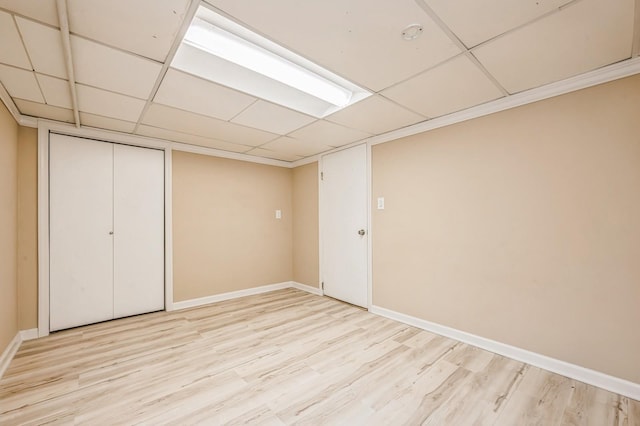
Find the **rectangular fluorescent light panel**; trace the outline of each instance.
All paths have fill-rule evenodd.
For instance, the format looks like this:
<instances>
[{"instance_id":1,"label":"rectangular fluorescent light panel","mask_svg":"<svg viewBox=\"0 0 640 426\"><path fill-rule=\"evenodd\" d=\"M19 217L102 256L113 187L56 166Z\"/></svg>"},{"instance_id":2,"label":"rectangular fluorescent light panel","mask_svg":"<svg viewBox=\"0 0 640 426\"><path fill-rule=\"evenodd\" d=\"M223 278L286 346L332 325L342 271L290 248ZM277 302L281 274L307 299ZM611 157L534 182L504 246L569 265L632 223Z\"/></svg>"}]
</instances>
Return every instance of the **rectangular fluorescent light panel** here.
<instances>
[{"instance_id":1,"label":"rectangular fluorescent light panel","mask_svg":"<svg viewBox=\"0 0 640 426\"><path fill-rule=\"evenodd\" d=\"M204 6L200 6L172 63L173 67L246 93L316 117L321 118L348 106L371 95L368 91L348 81L222 16Z\"/></svg>"}]
</instances>

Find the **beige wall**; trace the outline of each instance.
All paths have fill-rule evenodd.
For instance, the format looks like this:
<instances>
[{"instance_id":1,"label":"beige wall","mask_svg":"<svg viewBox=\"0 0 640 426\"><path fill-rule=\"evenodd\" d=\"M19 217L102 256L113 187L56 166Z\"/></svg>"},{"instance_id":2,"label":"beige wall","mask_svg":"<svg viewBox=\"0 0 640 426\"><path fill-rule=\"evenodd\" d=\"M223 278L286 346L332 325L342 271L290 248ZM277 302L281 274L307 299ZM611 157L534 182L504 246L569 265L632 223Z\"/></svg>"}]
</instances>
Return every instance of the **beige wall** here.
<instances>
[{"instance_id":1,"label":"beige wall","mask_svg":"<svg viewBox=\"0 0 640 426\"><path fill-rule=\"evenodd\" d=\"M24 127L18 127L18 229L17 251L18 255L17 266L18 326L22 330L37 328L37 293L38 289L37 278L38 267L37 262L37 129Z\"/></svg>"},{"instance_id":2,"label":"beige wall","mask_svg":"<svg viewBox=\"0 0 640 426\"><path fill-rule=\"evenodd\" d=\"M292 277L292 170L284 168L181 152L173 152L173 219L174 301L181 301L264 285L289 281ZM275 219L275 209L282 209L282 220Z\"/></svg>"},{"instance_id":3,"label":"beige wall","mask_svg":"<svg viewBox=\"0 0 640 426\"><path fill-rule=\"evenodd\" d=\"M293 190L292 194L293 208L293 281L314 287L319 287L319 231L318 226L319 222L318 193L318 162L310 163L293 169Z\"/></svg>"},{"instance_id":4,"label":"beige wall","mask_svg":"<svg viewBox=\"0 0 640 426\"><path fill-rule=\"evenodd\" d=\"M17 242L17 162L18 126L2 102L0 102L0 355L5 349L18 332L17 285L16 258Z\"/></svg>"},{"instance_id":5,"label":"beige wall","mask_svg":"<svg viewBox=\"0 0 640 426\"><path fill-rule=\"evenodd\" d=\"M373 198L385 196L385 210L373 210L373 300L377 305L640 383L640 200L640 75L373 147Z\"/></svg>"}]
</instances>

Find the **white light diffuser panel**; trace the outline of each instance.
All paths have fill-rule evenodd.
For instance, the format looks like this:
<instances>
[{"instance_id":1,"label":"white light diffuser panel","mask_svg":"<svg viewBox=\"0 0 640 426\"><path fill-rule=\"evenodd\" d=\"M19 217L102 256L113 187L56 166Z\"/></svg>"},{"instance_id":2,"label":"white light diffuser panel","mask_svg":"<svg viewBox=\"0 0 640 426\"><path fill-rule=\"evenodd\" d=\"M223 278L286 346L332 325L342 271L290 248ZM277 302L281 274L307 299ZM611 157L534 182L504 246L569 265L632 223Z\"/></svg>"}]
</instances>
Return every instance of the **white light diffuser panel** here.
<instances>
[{"instance_id":1,"label":"white light diffuser panel","mask_svg":"<svg viewBox=\"0 0 640 426\"><path fill-rule=\"evenodd\" d=\"M286 49L205 7L201 5L195 16L172 63L172 67L176 68L262 99L320 118L370 96L370 92Z\"/></svg>"}]
</instances>

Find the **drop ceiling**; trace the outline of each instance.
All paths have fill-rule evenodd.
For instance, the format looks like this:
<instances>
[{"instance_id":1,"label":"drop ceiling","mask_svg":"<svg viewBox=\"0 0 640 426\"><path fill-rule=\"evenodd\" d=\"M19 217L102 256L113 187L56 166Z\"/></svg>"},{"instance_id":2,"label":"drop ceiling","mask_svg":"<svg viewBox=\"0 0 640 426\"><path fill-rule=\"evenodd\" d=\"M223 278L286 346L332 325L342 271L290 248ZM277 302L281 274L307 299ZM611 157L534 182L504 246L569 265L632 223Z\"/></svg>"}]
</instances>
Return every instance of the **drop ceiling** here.
<instances>
[{"instance_id":1,"label":"drop ceiling","mask_svg":"<svg viewBox=\"0 0 640 426\"><path fill-rule=\"evenodd\" d=\"M171 66L182 37L200 2L188 0L66 0L73 76L69 75L56 0L0 0L0 81L7 95L2 98L24 115L285 161L295 161L338 147L534 89L638 56L639 20L637 0L335 0L313 1L285 0L208 0L202 4L363 88L374 94L344 109L320 119L269 102L210 81ZM420 37L404 41L401 30L412 24L422 25Z\"/></svg>"}]
</instances>

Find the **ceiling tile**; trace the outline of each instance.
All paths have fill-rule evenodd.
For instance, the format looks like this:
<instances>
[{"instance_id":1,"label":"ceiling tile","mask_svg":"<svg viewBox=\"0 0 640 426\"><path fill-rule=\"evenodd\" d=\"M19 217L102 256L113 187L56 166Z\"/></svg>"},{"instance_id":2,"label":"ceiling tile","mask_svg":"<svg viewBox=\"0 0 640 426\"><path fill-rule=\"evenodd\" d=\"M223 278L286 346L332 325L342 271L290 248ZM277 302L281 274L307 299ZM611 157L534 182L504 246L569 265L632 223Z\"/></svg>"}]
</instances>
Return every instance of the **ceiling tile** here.
<instances>
[{"instance_id":1,"label":"ceiling tile","mask_svg":"<svg viewBox=\"0 0 640 426\"><path fill-rule=\"evenodd\" d=\"M510 93L514 93L563 79L607 65L630 57L633 31L634 11L634 0L583 0L571 4L562 10L480 46L472 52L487 69Z\"/></svg>"},{"instance_id":2,"label":"ceiling tile","mask_svg":"<svg viewBox=\"0 0 640 426\"><path fill-rule=\"evenodd\" d=\"M24 16L43 22L56 27L59 27L56 3L55 0L0 0L0 8L3 8Z\"/></svg>"},{"instance_id":3,"label":"ceiling tile","mask_svg":"<svg viewBox=\"0 0 640 426\"><path fill-rule=\"evenodd\" d=\"M35 74L47 104L64 108L71 109L73 108L68 81L61 79L40 74Z\"/></svg>"},{"instance_id":4,"label":"ceiling tile","mask_svg":"<svg viewBox=\"0 0 640 426\"><path fill-rule=\"evenodd\" d=\"M524 24L556 9L574 0L530 0L524 1L502 0L458 0L454 1L446 0L424 0L432 9L463 42L467 47L473 47L484 41Z\"/></svg>"},{"instance_id":5,"label":"ceiling tile","mask_svg":"<svg viewBox=\"0 0 640 426\"><path fill-rule=\"evenodd\" d=\"M71 32L153 59L157 61L164 62L187 11L190 0L108 0L67 0Z\"/></svg>"},{"instance_id":6,"label":"ceiling tile","mask_svg":"<svg viewBox=\"0 0 640 426\"><path fill-rule=\"evenodd\" d=\"M38 72L66 79L67 75L64 57L60 31L24 18L16 17L16 21L23 38L26 48L34 68Z\"/></svg>"},{"instance_id":7,"label":"ceiling tile","mask_svg":"<svg viewBox=\"0 0 640 426\"><path fill-rule=\"evenodd\" d=\"M316 142L299 140L289 137L284 136L266 144L260 147L268 150L280 153L296 155L304 157L327 151L333 149L333 147Z\"/></svg>"},{"instance_id":8,"label":"ceiling tile","mask_svg":"<svg viewBox=\"0 0 640 426\"><path fill-rule=\"evenodd\" d=\"M136 133L140 135L178 142L201 146L211 148L218 149L226 151L243 153L253 148L252 146L249 146L222 141L183 133L150 126L140 125Z\"/></svg>"},{"instance_id":9,"label":"ceiling tile","mask_svg":"<svg viewBox=\"0 0 640 426\"><path fill-rule=\"evenodd\" d=\"M277 135L209 117L153 103L143 118L142 123L157 127L209 138L246 145L257 146L265 143L276 138Z\"/></svg>"},{"instance_id":10,"label":"ceiling tile","mask_svg":"<svg viewBox=\"0 0 640 426\"><path fill-rule=\"evenodd\" d=\"M74 60L75 77L77 82L143 99L147 99L156 81L162 66L155 62L102 45L76 36L71 36L71 43Z\"/></svg>"},{"instance_id":11,"label":"ceiling tile","mask_svg":"<svg viewBox=\"0 0 640 426\"><path fill-rule=\"evenodd\" d=\"M72 110L34 102L18 99L14 99L16 105L22 114L42 118L72 123L74 122L74 118Z\"/></svg>"},{"instance_id":12,"label":"ceiling tile","mask_svg":"<svg viewBox=\"0 0 640 426\"><path fill-rule=\"evenodd\" d=\"M38 85L38 83L33 72L0 64L0 81L11 96L13 98L18 98L41 103L45 102Z\"/></svg>"},{"instance_id":13,"label":"ceiling tile","mask_svg":"<svg viewBox=\"0 0 640 426\"><path fill-rule=\"evenodd\" d=\"M457 111L489 101L503 96L502 92L496 86L471 60L464 55L459 56L426 72L382 92L383 95L407 107L431 118Z\"/></svg>"},{"instance_id":14,"label":"ceiling tile","mask_svg":"<svg viewBox=\"0 0 640 426\"><path fill-rule=\"evenodd\" d=\"M309 59L359 84L378 91L439 63L461 51L423 10L412 0L329 0L321 1L275 0L270 1L256 0L207 0L213 5L230 14L245 24L267 35L275 41L305 56ZM424 28L422 36L412 42L401 39L401 32L406 26L419 22Z\"/></svg>"},{"instance_id":15,"label":"ceiling tile","mask_svg":"<svg viewBox=\"0 0 640 426\"><path fill-rule=\"evenodd\" d=\"M154 102L224 120L229 120L254 102L256 98L247 95L174 69L169 69L164 78L155 97Z\"/></svg>"},{"instance_id":16,"label":"ceiling tile","mask_svg":"<svg viewBox=\"0 0 640 426\"><path fill-rule=\"evenodd\" d=\"M243 111L231 121L240 124L283 135L310 123L316 120L315 118L283 107L260 100Z\"/></svg>"},{"instance_id":17,"label":"ceiling tile","mask_svg":"<svg viewBox=\"0 0 640 426\"><path fill-rule=\"evenodd\" d=\"M281 153L268 150L261 148L256 148L246 153L249 155L266 158L279 160L292 162L303 158L303 157L291 154Z\"/></svg>"},{"instance_id":18,"label":"ceiling tile","mask_svg":"<svg viewBox=\"0 0 640 426\"><path fill-rule=\"evenodd\" d=\"M347 126L351 128L362 130L374 134L379 134L407 126L425 120L426 118L402 107L381 96L374 95L338 112L326 117L326 120Z\"/></svg>"},{"instance_id":19,"label":"ceiling tile","mask_svg":"<svg viewBox=\"0 0 640 426\"><path fill-rule=\"evenodd\" d=\"M366 133L322 120L320 120L294 132L289 135L294 138L311 142L315 142L334 147L340 146L372 136Z\"/></svg>"},{"instance_id":20,"label":"ceiling tile","mask_svg":"<svg viewBox=\"0 0 640 426\"><path fill-rule=\"evenodd\" d=\"M94 114L133 122L137 121L145 105L145 101L87 86L76 84L79 107L79 110L85 112Z\"/></svg>"},{"instance_id":21,"label":"ceiling tile","mask_svg":"<svg viewBox=\"0 0 640 426\"><path fill-rule=\"evenodd\" d=\"M87 126L97 128L108 130L128 133L132 133L135 127L136 123L132 122L119 120L83 112L80 112L80 121L83 126Z\"/></svg>"},{"instance_id":22,"label":"ceiling tile","mask_svg":"<svg viewBox=\"0 0 640 426\"><path fill-rule=\"evenodd\" d=\"M0 62L30 70L31 66L16 26L11 15L7 13L0 11L0 40L3 40L0 44Z\"/></svg>"}]
</instances>

